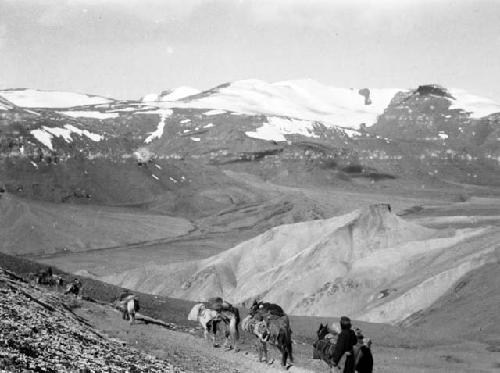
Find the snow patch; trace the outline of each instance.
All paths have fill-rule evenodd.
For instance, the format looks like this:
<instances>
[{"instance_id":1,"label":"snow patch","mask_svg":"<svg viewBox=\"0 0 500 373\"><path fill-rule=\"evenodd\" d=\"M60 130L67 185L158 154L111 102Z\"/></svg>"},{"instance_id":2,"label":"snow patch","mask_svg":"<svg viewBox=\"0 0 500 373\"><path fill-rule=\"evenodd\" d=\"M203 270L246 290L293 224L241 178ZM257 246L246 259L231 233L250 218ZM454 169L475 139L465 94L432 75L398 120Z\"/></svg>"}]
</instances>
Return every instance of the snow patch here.
<instances>
[{"instance_id":1,"label":"snow patch","mask_svg":"<svg viewBox=\"0 0 500 373\"><path fill-rule=\"evenodd\" d=\"M76 93L55 91L43 91L31 89L23 89L21 90L8 90L0 91L0 95L15 105L20 107L37 108L63 108L87 105L94 105L112 102L107 98Z\"/></svg>"},{"instance_id":2,"label":"snow patch","mask_svg":"<svg viewBox=\"0 0 500 373\"><path fill-rule=\"evenodd\" d=\"M104 136L86 130L82 130L69 124L65 124L64 128L56 127L50 127L44 126L40 129L30 131L31 134L39 141L53 151L52 140L53 137L62 137L67 143L72 142L71 134L74 133L81 136L85 136L93 141L99 141L103 140Z\"/></svg>"},{"instance_id":3,"label":"snow patch","mask_svg":"<svg viewBox=\"0 0 500 373\"><path fill-rule=\"evenodd\" d=\"M82 130L73 126L74 125L66 124L64 127L72 132L79 134L77 135L82 135L88 137L90 140L95 141L100 141L104 139L104 136L94 133L91 132L87 130Z\"/></svg>"},{"instance_id":4,"label":"snow patch","mask_svg":"<svg viewBox=\"0 0 500 373\"><path fill-rule=\"evenodd\" d=\"M361 133L358 131L350 129L343 129L343 130L348 137L351 138L357 136L361 136Z\"/></svg>"},{"instance_id":5,"label":"snow patch","mask_svg":"<svg viewBox=\"0 0 500 373\"><path fill-rule=\"evenodd\" d=\"M491 99L471 94L462 89L449 89L450 93L456 99L451 101L453 102L449 109L462 109L470 113L471 117L477 119L491 114L500 112L500 104L496 102Z\"/></svg>"},{"instance_id":6,"label":"snow patch","mask_svg":"<svg viewBox=\"0 0 500 373\"><path fill-rule=\"evenodd\" d=\"M438 134L439 138L444 139L448 139L448 134L445 133L441 131Z\"/></svg>"},{"instance_id":7,"label":"snow patch","mask_svg":"<svg viewBox=\"0 0 500 373\"><path fill-rule=\"evenodd\" d=\"M192 120L188 119L183 119L185 120L181 120L180 123L183 124L188 123Z\"/></svg>"},{"instance_id":8,"label":"snow patch","mask_svg":"<svg viewBox=\"0 0 500 373\"><path fill-rule=\"evenodd\" d=\"M59 112L57 113L76 118L82 117L99 119L100 120L115 118L119 116L119 114L115 112L109 112L87 111L62 111L64 112ZM120 110L125 112L125 109Z\"/></svg>"},{"instance_id":9,"label":"snow patch","mask_svg":"<svg viewBox=\"0 0 500 373\"><path fill-rule=\"evenodd\" d=\"M286 141L285 134L297 134L309 137L317 138L320 137L313 132L315 122L302 120L281 118L279 117L267 117L267 123L262 124L264 125L258 128L254 131L250 131L244 132L248 137L271 141Z\"/></svg>"},{"instance_id":10,"label":"snow patch","mask_svg":"<svg viewBox=\"0 0 500 373\"><path fill-rule=\"evenodd\" d=\"M201 141L201 139L196 137L191 137L191 140L197 142Z\"/></svg>"},{"instance_id":11,"label":"snow patch","mask_svg":"<svg viewBox=\"0 0 500 373\"><path fill-rule=\"evenodd\" d=\"M202 127L205 128L210 128L214 127L214 124L213 123L209 123L206 125Z\"/></svg>"},{"instance_id":12,"label":"snow patch","mask_svg":"<svg viewBox=\"0 0 500 373\"><path fill-rule=\"evenodd\" d=\"M210 116L224 114L227 112L224 110L216 109L206 112L202 114L206 116Z\"/></svg>"},{"instance_id":13,"label":"snow patch","mask_svg":"<svg viewBox=\"0 0 500 373\"><path fill-rule=\"evenodd\" d=\"M159 180L159 179L156 175L152 174L152 177L157 180Z\"/></svg>"},{"instance_id":14,"label":"snow patch","mask_svg":"<svg viewBox=\"0 0 500 373\"><path fill-rule=\"evenodd\" d=\"M37 129L35 130L31 130L30 133L41 143L51 150L53 150L52 143L52 135L42 129Z\"/></svg>"},{"instance_id":15,"label":"snow patch","mask_svg":"<svg viewBox=\"0 0 500 373\"><path fill-rule=\"evenodd\" d=\"M150 135L146 138L144 142L146 143L150 143L153 139L158 138L158 139L162 137L166 118L172 114L172 110L162 110L160 113L160 117L161 119L156 130L150 133Z\"/></svg>"}]
</instances>

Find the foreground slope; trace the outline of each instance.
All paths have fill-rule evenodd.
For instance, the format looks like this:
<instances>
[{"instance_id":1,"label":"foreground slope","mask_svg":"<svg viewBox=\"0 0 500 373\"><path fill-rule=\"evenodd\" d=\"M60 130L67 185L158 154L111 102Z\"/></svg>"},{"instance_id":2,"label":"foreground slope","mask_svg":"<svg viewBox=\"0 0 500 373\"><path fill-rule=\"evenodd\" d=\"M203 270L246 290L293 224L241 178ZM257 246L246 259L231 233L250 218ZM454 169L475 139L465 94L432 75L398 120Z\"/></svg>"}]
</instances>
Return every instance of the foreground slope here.
<instances>
[{"instance_id":1,"label":"foreground slope","mask_svg":"<svg viewBox=\"0 0 500 373\"><path fill-rule=\"evenodd\" d=\"M487 228L452 230L439 230L427 228L406 221L389 212L387 205L374 205L338 217L277 227L220 254L204 260L173 266L149 266L145 277L138 275L142 270L131 271L108 280L147 291L193 300L205 299L212 296L222 296L235 303L246 302L256 297L279 303L291 314L323 316L349 314L361 320L376 322L399 322L419 310L427 308L451 287L464 274L484 264L495 260L494 243L499 234ZM474 240L473 246L468 240Z\"/></svg>"},{"instance_id":2,"label":"foreground slope","mask_svg":"<svg viewBox=\"0 0 500 373\"><path fill-rule=\"evenodd\" d=\"M356 321L354 325L359 327L374 340L375 369L389 373L406 372L410 373L429 372L497 372L500 365L499 314L495 310L499 289L490 272L496 265L487 265L479 271L472 271L467 286L459 286L460 289L481 287L481 292L475 291L473 307L469 306L471 291L453 291L454 307L450 317L442 317L438 324L427 325L424 321L410 328L377 323L373 324ZM185 318L193 304L182 300L144 294L139 294L142 313L167 322L166 329L156 324L139 322L132 327L120 318L118 312L106 304L116 299L123 289L86 278L79 277L83 284L84 299L95 298L99 303L82 301L74 312L95 328L130 345L136 346L187 371L206 373L211 372L277 372L276 368L257 363L253 347L254 337L245 333L241 333L242 353L225 352L221 349L214 349L203 341L200 328ZM290 316L294 339L294 355L297 365L291 368L290 372L302 372L310 370L317 372L325 371L326 365L321 361L311 359L311 343L317 337L315 333L320 322L337 323L339 318ZM0 265L24 275L42 269L43 265L0 253ZM29 288L43 294L43 298L47 296L47 289ZM464 320L460 324L452 314L461 315L462 311ZM490 304L489 314L484 312L486 304ZM271 354L277 360L278 352L271 350ZM24 334L15 337L23 341ZM492 299L479 299L490 295ZM0 297L0 310L3 304ZM10 315L2 321L9 319Z\"/></svg>"},{"instance_id":3,"label":"foreground slope","mask_svg":"<svg viewBox=\"0 0 500 373\"><path fill-rule=\"evenodd\" d=\"M86 368L90 371L105 371L122 372L139 371L160 372L173 372L174 368L170 363L138 351L106 337L77 317L64 303L60 295L52 294L35 287L30 286L0 268L0 357L0 370L5 371L37 371L41 372L72 371Z\"/></svg>"}]
</instances>

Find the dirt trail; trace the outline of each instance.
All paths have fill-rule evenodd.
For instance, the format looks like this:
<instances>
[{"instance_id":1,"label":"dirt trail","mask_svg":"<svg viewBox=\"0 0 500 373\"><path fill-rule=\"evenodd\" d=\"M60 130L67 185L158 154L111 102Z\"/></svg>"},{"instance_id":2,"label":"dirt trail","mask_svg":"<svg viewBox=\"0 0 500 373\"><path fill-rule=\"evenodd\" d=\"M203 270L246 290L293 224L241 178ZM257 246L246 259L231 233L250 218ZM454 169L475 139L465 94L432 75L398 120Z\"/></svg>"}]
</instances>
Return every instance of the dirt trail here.
<instances>
[{"instance_id":1,"label":"dirt trail","mask_svg":"<svg viewBox=\"0 0 500 373\"><path fill-rule=\"evenodd\" d=\"M160 358L168 360L172 364L190 372L266 373L283 372L283 370L279 365L277 351L271 351L269 355L276 359L272 365L258 362L256 353L250 350L247 344L240 352L226 351L221 348L213 348L210 343L205 341L199 337L199 331L191 328L188 333L172 330L152 324L147 325L141 321L131 326L126 322L122 320L118 312L110 307L91 303L83 302L82 308L75 310L78 315L83 317L95 327L107 335L122 341L134 347L142 349ZM313 371L292 365L287 371L294 373L307 373Z\"/></svg>"}]
</instances>

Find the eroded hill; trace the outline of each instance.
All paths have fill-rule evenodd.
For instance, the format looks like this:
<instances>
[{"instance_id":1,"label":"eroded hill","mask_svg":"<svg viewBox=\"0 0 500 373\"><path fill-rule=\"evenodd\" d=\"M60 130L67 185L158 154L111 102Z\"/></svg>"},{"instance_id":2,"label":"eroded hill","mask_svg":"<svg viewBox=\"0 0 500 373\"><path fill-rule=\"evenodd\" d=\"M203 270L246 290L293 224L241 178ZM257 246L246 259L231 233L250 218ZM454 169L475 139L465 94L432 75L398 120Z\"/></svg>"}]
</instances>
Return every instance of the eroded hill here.
<instances>
[{"instance_id":1,"label":"eroded hill","mask_svg":"<svg viewBox=\"0 0 500 373\"><path fill-rule=\"evenodd\" d=\"M495 229L482 228L448 229L431 229L404 220L391 212L388 205L373 205L333 218L279 226L208 259L169 266L152 265L105 278L107 281L153 293L164 294L180 298L199 300L214 296L221 296L235 303L243 303L259 298L281 304L290 314L325 316L339 314L350 314L361 320L376 322L399 322L421 309L427 308L449 289L464 274L487 263L496 261L494 241L499 237Z\"/></svg>"}]
</instances>

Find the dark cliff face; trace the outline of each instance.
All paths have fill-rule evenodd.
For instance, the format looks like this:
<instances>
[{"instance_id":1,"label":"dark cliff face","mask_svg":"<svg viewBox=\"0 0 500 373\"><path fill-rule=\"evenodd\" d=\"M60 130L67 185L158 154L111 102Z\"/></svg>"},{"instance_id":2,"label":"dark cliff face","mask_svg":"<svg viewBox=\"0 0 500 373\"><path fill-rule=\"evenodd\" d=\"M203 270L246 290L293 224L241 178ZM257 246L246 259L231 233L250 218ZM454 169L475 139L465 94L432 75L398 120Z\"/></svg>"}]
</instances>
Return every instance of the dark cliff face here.
<instances>
[{"instance_id":1,"label":"dark cliff face","mask_svg":"<svg viewBox=\"0 0 500 373\"><path fill-rule=\"evenodd\" d=\"M401 92L397 94L375 124L370 128L371 132L394 139L413 140L429 140L435 138L459 138L463 132L471 126L472 122L469 114L459 109L450 109L454 99L444 88L432 85L427 85L408 92Z\"/></svg>"}]
</instances>

